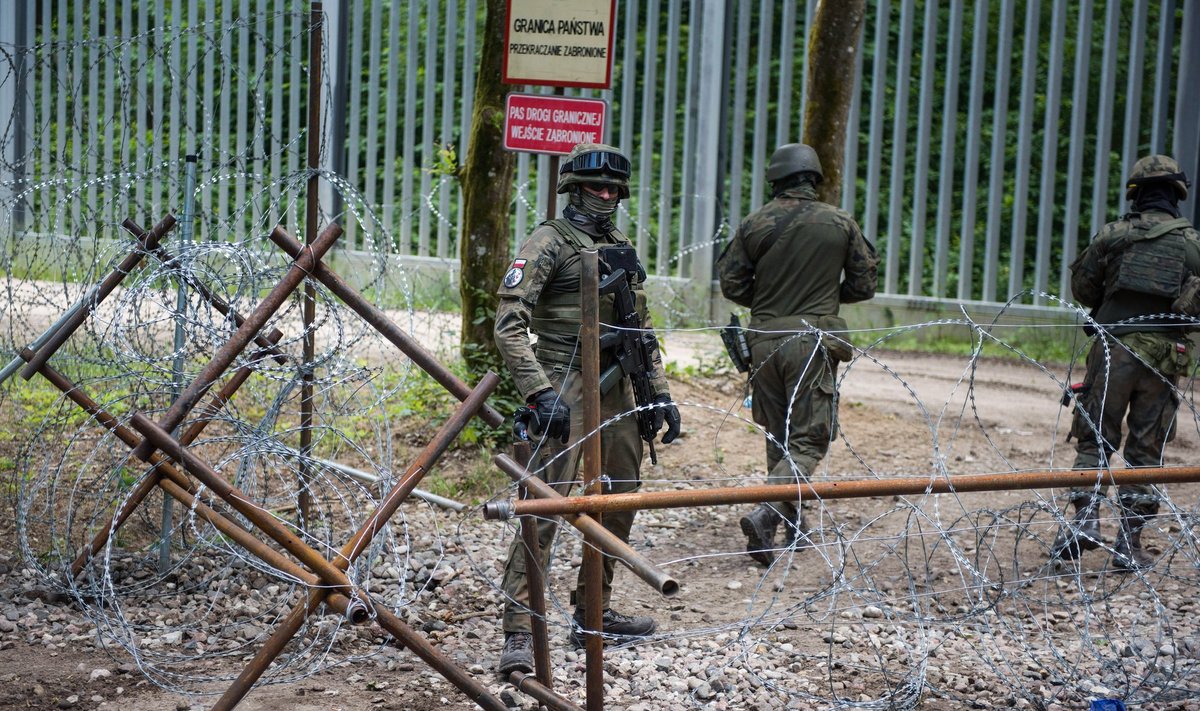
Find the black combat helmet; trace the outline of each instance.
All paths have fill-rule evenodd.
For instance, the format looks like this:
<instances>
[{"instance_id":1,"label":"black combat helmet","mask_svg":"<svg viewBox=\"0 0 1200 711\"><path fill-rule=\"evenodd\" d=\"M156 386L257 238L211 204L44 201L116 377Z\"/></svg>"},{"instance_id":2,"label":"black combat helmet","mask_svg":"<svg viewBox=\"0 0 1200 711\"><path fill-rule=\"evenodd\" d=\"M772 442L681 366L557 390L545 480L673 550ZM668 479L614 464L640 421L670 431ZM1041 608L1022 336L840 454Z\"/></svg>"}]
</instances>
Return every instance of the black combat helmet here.
<instances>
[{"instance_id":1,"label":"black combat helmet","mask_svg":"<svg viewBox=\"0 0 1200 711\"><path fill-rule=\"evenodd\" d=\"M798 143L783 144L776 149L772 156L766 172L766 179L770 182L774 182L796 173L807 172L815 174L819 184L823 179L823 174L819 158L815 150L806 144Z\"/></svg>"}]
</instances>

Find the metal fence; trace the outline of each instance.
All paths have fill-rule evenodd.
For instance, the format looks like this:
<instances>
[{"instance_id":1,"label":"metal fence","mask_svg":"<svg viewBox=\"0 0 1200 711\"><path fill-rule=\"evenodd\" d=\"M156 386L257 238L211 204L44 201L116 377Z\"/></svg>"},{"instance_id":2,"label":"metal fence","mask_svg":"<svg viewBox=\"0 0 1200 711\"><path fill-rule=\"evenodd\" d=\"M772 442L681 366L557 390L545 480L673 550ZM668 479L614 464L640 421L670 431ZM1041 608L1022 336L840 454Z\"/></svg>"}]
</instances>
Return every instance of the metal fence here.
<instances>
[{"instance_id":1,"label":"metal fence","mask_svg":"<svg viewBox=\"0 0 1200 711\"><path fill-rule=\"evenodd\" d=\"M1200 170L1200 3L1139 0L1036 2L878 0L870 3L860 46L842 70L858 88L851 112L842 200L883 255L880 290L889 295L997 302L1045 303L1041 291L1069 295L1067 266L1091 233L1123 211L1121 184L1135 158L1150 151L1175 153L1193 178ZM302 223L309 5L299 0L170 1L0 0L0 193L6 235L79 235L109 231L128 214L157 215L179 204L185 154L200 154L199 237ZM607 138L634 157L637 184L620 217L653 274L693 280L707 290L718 251L740 220L767 197L762 168L775 145L802 138L806 35L813 22L816 0L623 0L618 6L612 90L567 90L566 95L606 98L612 108ZM466 153L483 10L478 0L342 0L324 3L323 171L327 187L323 217L348 224L347 248L455 260L460 196L452 175L453 159ZM512 224L521 236L546 213L548 158L519 155ZM1196 199L1184 204L1195 219Z\"/></svg>"}]
</instances>

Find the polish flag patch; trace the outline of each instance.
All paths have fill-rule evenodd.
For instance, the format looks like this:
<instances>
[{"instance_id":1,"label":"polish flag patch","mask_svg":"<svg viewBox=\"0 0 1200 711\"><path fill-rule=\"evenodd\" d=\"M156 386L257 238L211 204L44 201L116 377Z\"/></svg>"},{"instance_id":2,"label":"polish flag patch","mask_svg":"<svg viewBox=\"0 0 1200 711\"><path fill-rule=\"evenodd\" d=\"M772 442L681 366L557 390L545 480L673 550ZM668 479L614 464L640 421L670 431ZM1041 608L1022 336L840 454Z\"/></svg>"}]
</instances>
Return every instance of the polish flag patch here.
<instances>
[{"instance_id":1,"label":"polish flag patch","mask_svg":"<svg viewBox=\"0 0 1200 711\"><path fill-rule=\"evenodd\" d=\"M503 285L507 288L512 288L520 284L523 279L525 266L528 260L522 259L515 259L512 265L503 278Z\"/></svg>"}]
</instances>

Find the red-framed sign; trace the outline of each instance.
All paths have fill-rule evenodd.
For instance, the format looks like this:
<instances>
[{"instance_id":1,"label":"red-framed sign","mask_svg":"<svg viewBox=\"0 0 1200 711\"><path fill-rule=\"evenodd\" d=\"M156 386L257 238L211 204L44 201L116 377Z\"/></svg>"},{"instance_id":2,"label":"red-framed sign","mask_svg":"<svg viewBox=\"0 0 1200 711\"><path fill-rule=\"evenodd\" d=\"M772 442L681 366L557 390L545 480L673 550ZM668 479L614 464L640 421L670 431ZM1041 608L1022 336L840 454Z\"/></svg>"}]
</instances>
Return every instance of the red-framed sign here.
<instances>
[{"instance_id":1,"label":"red-framed sign","mask_svg":"<svg viewBox=\"0 0 1200 711\"><path fill-rule=\"evenodd\" d=\"M577 143L602 143L607 115L607 102L596 99L585 99L546 95L511 93L506 98L504 145L506 150L563 155L567 154Z\"/></svg>"},{"instance_id":2,"label":"red-framed sign","mask_svg":"<svg viewBox=\"0 0 1200 711\"><path fill-rule=\"evenodd\" d=\"M507 0L507 16L502 81L509 84L594 88L605 89L611 87L616 0Z\"/></svg>"}]
</instances>

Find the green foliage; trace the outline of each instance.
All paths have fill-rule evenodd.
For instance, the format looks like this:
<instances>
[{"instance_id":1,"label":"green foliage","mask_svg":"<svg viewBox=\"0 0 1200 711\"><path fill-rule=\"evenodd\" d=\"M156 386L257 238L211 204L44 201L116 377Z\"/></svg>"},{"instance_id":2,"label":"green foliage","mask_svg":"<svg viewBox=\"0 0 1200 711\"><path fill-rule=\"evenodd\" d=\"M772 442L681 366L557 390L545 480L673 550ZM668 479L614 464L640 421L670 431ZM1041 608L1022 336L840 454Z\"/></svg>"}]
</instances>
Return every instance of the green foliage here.
<instances>
[{"instance_id":1,"label":"green foliage","mask_svg":"<svg viewBox=\"0 0 1200 711\"><path fill-rule=\"evenodd\" d=\"M467 466L457 469L453 474L444 469L438 470L425 479L424 488L434 494L449 498L476 504L509 484L509 479L493 464L490 450L486 447L475 447L470 454L470 461Z\"/></svg>"},{"instance_id":2,"label":"green foliage","mask_svg":"<svg viewBox=\"0 0 1200 711\"><path fill-rule=\"evenodd\" d=\"M388 416L402 423L422 422L421 431L428 431L441 426L458 405L458 400L424 371L414 368L412 372L406 375L403 383L387 381L400 376L384 374L381 386L395 390L395 395L384 402ZM478 418L473 418L463 430L454 445L455 449L475 446L506 447L509 443L510 433L507 426L492 428ZM510 378L506 376L507 370L491 368L502 375L500 387L488 398L488 404L504 415L510 415L521 403ZM461 360L445 364L455 375L470 385L477 384L486 369L478 373L471 372Z\"/></svg>"},{"instance_id":3,"label":"green foliage","mask_svg":"<svg viewBox=\"0 0 1200 711\"><path fill-rule=\"evenodd\" d=\"M436 151L434 161L425 169L435 177L449 177L458 178L461 168L458 162L457 152L454 144L444 143L435 144Z\"/></svg>"},{"instance_id":4,"label":"green foliage","mask_svg":"<svg viewBox=\"0 0 1200 711\"><path fill-rule=\"evenodd\" d=\"M499 355L494 349L488 351L481 345L464 343L463 349L470 354L471 366L469 370L464 363L463 368L471 382L476 382L488 371L495 372L500 378L499 384L489 399L489 404L504 416L509 417L520 407L525 404L516 387L515 382ZM506 422L504 426L482 432L482 440L495 447L507 447L511 441L511 432Z\"/></svg>"}]
</instances>

